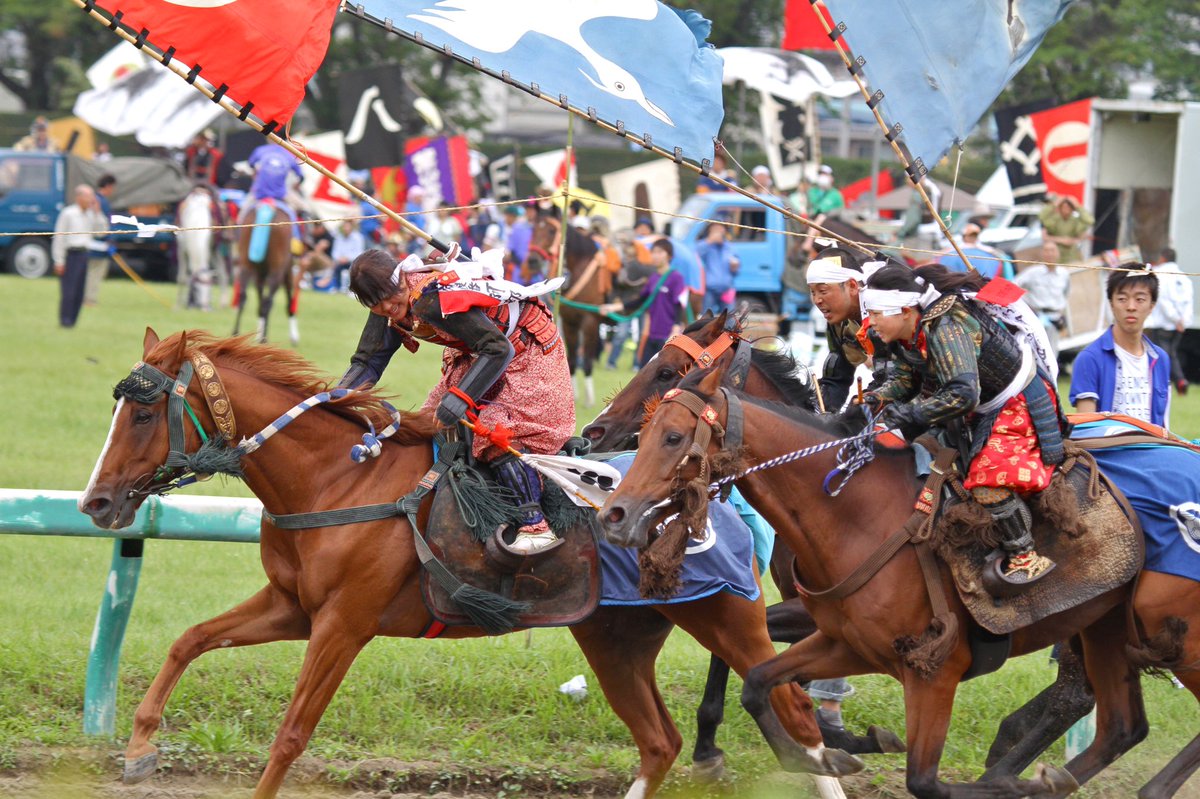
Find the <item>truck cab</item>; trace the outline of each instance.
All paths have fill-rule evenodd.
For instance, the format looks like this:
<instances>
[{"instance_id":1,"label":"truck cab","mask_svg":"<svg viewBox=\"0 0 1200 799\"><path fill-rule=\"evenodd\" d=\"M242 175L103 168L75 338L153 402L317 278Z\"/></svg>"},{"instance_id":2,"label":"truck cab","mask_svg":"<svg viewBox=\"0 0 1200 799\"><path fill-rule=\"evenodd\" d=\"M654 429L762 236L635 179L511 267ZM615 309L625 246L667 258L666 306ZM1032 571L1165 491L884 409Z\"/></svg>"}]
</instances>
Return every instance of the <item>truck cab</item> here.
<instances>
[{"instance_id":1,"label":"truck cab","mask_svg":"<svg viewBox=\"0 0 1200 799\"><path fill-rule=\"evenodd\" d=\"M769 309L776 310L781 289L788 238L782 231L788 228L782 213L734 192L709 192L693 195L685 200L678 212L680 216L671 221L670 237L694 249L703 238L708 222L698 220L719 220L729 224L729 239L740 262L739 271L735 278L735 289L739 295L750 295ZM765 200L779 202L778 198L764 196Z\"/></svg>"},{"instance_id":2,"label":"truck cab","mask_svg":"<svg viewBox=\"0 0 1200 799\"><path fill-rule=\"evenodd\" d=\"M58 214L65 205L66 189L66 165L64 156L56 154L0 150L0 231L11 233L49 234L53 232ZM47 273L51 267L48 235L22 236L0 235L0 249L7 269L29 278L36 278Z\"/></svg>"}]
</instances>

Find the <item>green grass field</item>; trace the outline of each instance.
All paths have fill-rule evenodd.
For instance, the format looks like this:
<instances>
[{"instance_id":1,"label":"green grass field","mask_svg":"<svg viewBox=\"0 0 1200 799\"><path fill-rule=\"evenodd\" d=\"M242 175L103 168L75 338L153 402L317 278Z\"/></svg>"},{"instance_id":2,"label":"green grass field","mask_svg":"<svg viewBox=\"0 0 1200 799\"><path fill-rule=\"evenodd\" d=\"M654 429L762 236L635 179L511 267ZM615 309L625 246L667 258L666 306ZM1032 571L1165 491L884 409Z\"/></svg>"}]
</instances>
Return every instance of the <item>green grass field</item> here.
<instances>
[{"instance_id":1,"label":"green grass field","mask_svg":"<svg viewBox=\"0 0 1200 799\"><path fill-rule=\"evenodd\" d=\"M309 752L337 764L326 768L331 777L350 777L348 762L380 756L410 763L414 781L466 788L466 774L490 774L493 793L509 795L536 784L559 792L590 787L605 795L622 786L636 769L636 754L625 729L606 705L584 660L564 630L543 630L496 639L459 642L378 640L361 655L313 737ZM174 640L186 627L224 610L256 590L264 581L255 548L236 544L150 543L123 654L117 741L90 741L80 734L84 663L111 553L109 540L0 537L0 772L82 746L104 754L120 752L135 707ZM99 307L85 308L77 328L63 331L56 324L57 283L51 279L34 282L0 275L0 487L82 490L108 429L112 387L139 357L147 324L163 335L183 328L230 332L233 312L170 312L125 279L106 282ZM160 737L166 765L253 773L262 759L290 697L304 645L285 643L207 654L188 670L168 707ZM1043 688L1054 676L1044 653L1011 662L1002 672L968 683L961 690L944 763L947 772L962 778L979 771L998 719ZM1197 732L1194 699L1159 679L1146 681L1152 737L1082 796L1128 796ZM305 294L301 300L302 353L331 376L342 373L366 313L345 297ZM706 652L677 632L659 661L658 678L687 743L670 788L673 795L693 795L684 768L694 735L693 717L707 668ZM780 781L757 782L775 770L773 757L738 704L736 688L730 694L722 737L738 795L775 795ZM904 733L899 686L879 676L854 679L859 694L845 706L846 721L856 729L875 722ZM414 357L398 357L383 384L406 406L417 405L437 376L439 352L426 346ZM892 795L903 788L901 756L872 758L865 779L855 780L856 795ZM1172 414L1178 433L1200 436L1200 399L1177 400ZM557 686L577 674L586 674L592 693L580 704L557 693ZM246 496L243 485L216 480L191 489L192 493ZM600 398L617 388L631 373L600 370L596 381ZM275 340L286 339L286 321L280 310L271 324ZM1063 762L1061 742L1046 759ZM583 423L600 409L578 408ZM173 287L154 285L160 295L173 297ZM793 780L784 786L792 793L806 782ZM407 784L399 776L383 787Z\"/></svg>"}]
</instances>

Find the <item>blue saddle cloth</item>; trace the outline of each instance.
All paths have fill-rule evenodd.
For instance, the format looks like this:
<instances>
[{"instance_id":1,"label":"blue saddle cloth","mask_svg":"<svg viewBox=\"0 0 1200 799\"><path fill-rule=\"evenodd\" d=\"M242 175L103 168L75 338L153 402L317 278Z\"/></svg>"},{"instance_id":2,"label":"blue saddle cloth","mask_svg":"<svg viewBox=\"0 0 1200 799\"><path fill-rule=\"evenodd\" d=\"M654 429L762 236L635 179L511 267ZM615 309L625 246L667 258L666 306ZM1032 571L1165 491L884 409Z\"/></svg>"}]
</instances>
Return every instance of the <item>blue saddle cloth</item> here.
<instances>
[{"instance_id":1,"label":"blue saddle cloth","mask_svg":"<svg viewBox=\"0 0 1200 799\"><path fill-rule=\"evenodd\" d=\"M1200 581L1200 453L1174 445L1135 444L1091 451L1102 471L1119 487L1137 513L1145 533L1146 547L1145 569ZM1106 437L1127 432L1144 432L1115 418L1077 425L1071 434L1074 439Z\"/></svg>"},{"instance_id":2,"label":"blue saddle cloth","mask_svg":"<svg viewBox=\"0 0 1200 799\"><path fill-rule=\"evenodd\" d=\"M600 541L602 588L600 605L635 605L670 604L696 600L725 590L753 601L761 594L756 572L756 555L760 569L769 561L774 535L769 526L737 494L735 489L730 502L710 502L708 526L703 540L690 542L685 556L679 592L669 600L645 599L638 592L639 572L637 550ZM624 475L633 462L634 454L629 452L607 461ZM743 518L741 507L750 515Z\"/></svg>"}]
</instances>

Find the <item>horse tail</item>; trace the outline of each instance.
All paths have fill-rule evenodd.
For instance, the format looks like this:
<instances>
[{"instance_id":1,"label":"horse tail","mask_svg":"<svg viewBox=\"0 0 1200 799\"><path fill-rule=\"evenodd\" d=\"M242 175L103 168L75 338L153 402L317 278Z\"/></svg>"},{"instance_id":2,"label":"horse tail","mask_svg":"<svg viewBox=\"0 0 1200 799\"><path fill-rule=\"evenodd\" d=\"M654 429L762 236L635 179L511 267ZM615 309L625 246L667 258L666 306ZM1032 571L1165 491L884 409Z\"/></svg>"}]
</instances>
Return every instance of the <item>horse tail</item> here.
<instances>
[{"instance_id":1,"label":"horse tail","mask_svg":"<svg viewBox=\"0 0 1200 799\"><path fill-rule=\"evenodd\" d=\"M1180 617L1171 616L1164 619L1162 629L1152 637L1142 639L1138 644L1126 644L1126 655L1131 665L1140 671L1157 676L1165 676L1165 672L1194 667L1196 664L1187 665L1183 663L1184 644L1189 627L1188 621Z\"/></svg>"}]
</instances>

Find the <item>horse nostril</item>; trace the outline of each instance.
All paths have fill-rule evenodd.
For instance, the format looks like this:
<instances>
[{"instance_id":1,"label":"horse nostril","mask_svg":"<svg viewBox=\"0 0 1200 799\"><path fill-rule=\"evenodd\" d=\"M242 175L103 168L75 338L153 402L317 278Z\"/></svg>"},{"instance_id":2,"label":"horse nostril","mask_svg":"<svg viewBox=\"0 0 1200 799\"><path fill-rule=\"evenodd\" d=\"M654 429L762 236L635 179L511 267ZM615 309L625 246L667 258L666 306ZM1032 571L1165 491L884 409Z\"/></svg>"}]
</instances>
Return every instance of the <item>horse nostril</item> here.
<instances>
[{"instance_id":1,"label":"horse nostril","mask_svg":"<svg viewBox=\"0 0 1200 799\"><path fill-rule=\"evenodd\" d=\"M625 511L622 507L618 506L609 510L605 517L605 522L612 524L620 524L626 516Z\"/></svg>"},{"instance_id":2,"label":"horse nostril","mask_svg":"<svg viewBox=\"0 0 1200 799\"><path fill-rule=\"evenodd\" d=\"M83 509L86 514L94 518L102 517L108 513L112 507L112 501L106 497L101 496L93 499L86 504Z\"/></svg>"},{"instance_id":3,"label":"horse nostril","mask_svg":"<svg viewBox=\"0 0 1200 799\"><path fill-rule=\"evenodd\" d=\"M598 425L590 425L581 432L583 436L593 442L599 441L605 435L605 427Z\"/></svg>"}]
</instances>

